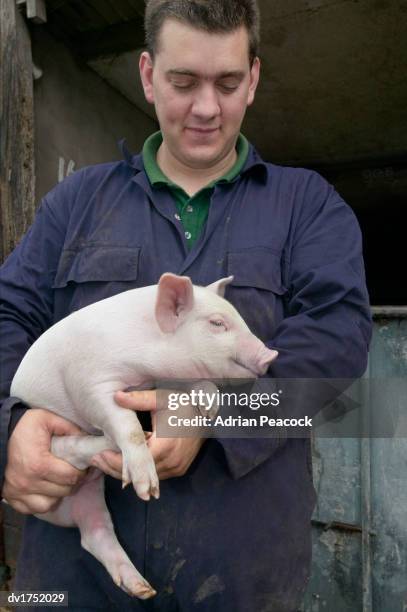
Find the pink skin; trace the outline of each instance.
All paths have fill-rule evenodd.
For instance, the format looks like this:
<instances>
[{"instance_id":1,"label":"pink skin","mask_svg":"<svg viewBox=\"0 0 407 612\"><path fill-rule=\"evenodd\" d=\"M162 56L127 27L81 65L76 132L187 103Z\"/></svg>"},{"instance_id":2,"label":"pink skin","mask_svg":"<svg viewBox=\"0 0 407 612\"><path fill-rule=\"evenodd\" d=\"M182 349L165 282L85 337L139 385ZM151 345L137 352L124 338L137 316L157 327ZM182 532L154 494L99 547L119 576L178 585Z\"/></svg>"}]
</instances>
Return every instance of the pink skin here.
<instances>
[{"instance_id":1,"label":"pink skin","mask_svg":"<svg viewBox=\"0 0 407 612\"><path fill-rule=\"evenodd\" d=\"M201 340L196 347L191 346L187 365L183 364L184 376L208 378L218 377L235 378L255 377L265 374L272 361L277 357L278 353L267 348L262 341L252 334L235 310L230 307L228 309L217 304L219 311L206 315L205 324L205 337L198 336ZM155 311L156 319L162 331L166 334L176 334L179 327L185 324L188 338L192 333L199 334L199 317L194 319L194 293L192 283L188 277L180 277L170 274L165 274L160 280L158 287L158 293ZM220 297L224 297L225 287L233 280L233 276L219 280L207 288ZM223 367L220 362L215 365L208 357L210 350L223 352L225 360ZM185 346L188 346L188 340L184 337ZM199 352L203 346L204 352Z\"/></svg>"}]
</instances>

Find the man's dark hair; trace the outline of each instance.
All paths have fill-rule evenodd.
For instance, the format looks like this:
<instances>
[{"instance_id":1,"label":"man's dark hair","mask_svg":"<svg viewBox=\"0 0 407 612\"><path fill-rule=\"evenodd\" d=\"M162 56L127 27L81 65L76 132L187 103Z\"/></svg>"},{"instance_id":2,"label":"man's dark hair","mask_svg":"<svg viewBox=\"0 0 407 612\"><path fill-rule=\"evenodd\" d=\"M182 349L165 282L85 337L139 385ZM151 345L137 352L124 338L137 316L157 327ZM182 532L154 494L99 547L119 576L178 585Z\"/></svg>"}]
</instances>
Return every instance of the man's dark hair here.
<instances>
[{"instance_id":1,"label":"man's dark hair","mask_svg":"<svg viewBox=\"0 0 407 612\"><path fill-rule=\"evenodd\" d=\"M242 26L246 28L249 38L249 59L251 64L258 53L260 36L259 31L259 24L260 20L257 0L146 0L145 23L146 46L152 58L158 50L159 33L166 19L173 19L211 33L227 33L232 32Z\"/></svg>"}]
</instances>

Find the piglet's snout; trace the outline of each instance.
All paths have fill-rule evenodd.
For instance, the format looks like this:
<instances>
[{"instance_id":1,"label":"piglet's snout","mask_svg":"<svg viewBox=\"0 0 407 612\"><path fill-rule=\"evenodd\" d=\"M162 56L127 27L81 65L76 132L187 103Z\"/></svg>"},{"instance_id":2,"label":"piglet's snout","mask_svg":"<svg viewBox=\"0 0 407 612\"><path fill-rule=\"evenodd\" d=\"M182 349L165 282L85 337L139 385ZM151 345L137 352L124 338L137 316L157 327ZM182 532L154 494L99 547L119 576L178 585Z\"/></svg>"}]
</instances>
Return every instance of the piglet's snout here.
<instances>
[{"instance_id":1,"label":"piglet's snout","mask_svg":"<svg viewBox=\"0 0 407 612\"><path fill-rule=\"evenodd\" d=\"M239 362L258 376L264 375L272 362L278 356L278 352L267 348L263 342L262 342L252 334L248 334L240 339L238 357Z\"/></svg>"},{"instance_id":2,"label":"piglet's snout","mask_svg":"<svg viewBox=\"0 0 407 612\"><path fill-rule=\"evenodd\" d=\"M259 376L263 375L267 372L269 365L278 357L278 352L274 350L268 349L264 344L259 351L256 361L256 366L255 366Z\"/></svg>"}]
</instances>

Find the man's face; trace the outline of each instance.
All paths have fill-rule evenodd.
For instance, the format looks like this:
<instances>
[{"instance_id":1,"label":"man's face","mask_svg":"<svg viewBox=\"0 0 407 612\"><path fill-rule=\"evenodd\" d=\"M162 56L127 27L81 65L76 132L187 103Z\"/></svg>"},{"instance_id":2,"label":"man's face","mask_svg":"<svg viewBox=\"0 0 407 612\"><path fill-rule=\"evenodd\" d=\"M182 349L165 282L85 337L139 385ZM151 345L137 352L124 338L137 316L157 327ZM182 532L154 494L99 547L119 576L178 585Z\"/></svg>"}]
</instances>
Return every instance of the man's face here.
<instances>
[{"instance_id":1,"label":"man's face","mask_svg":"<svg viewBox=\"0 0 407 612\"><path fill-rule=\"evenodd\" d=\"M231 33L214 34L199 30L174 20L166 20L159 35L159 45L153 63L149 54L145 51L140 58L140 71L146 99L154 104L168 154L182 164L191 168L212 168L229 155L234 148L247 106L253 102L259 75L259 59L255 60L251 68L248 53L248 34L244 26Z\"/></svg>"}]
</instances>

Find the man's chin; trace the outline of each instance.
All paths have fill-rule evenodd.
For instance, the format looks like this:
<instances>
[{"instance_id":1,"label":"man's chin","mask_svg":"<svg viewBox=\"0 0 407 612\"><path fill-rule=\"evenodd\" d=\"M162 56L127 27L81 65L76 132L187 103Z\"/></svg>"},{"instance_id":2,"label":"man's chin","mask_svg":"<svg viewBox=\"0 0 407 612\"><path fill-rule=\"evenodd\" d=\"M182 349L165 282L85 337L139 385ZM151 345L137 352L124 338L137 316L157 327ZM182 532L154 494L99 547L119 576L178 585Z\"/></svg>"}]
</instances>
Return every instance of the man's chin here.
<instances>
[{"instance_id":1,"label":"man's chin","mask_svg":"<svg viewBox=\"0 0 407 612\"><path fill-rule=\"evenodd\" d=\"M210 169L217 165L221 161L224 156L219 150L220 149L215 150L212 148L201 146L195 146L189 151L185 151L183 157L185 164L194 169Z\"/></svg>"}]
</instances>

